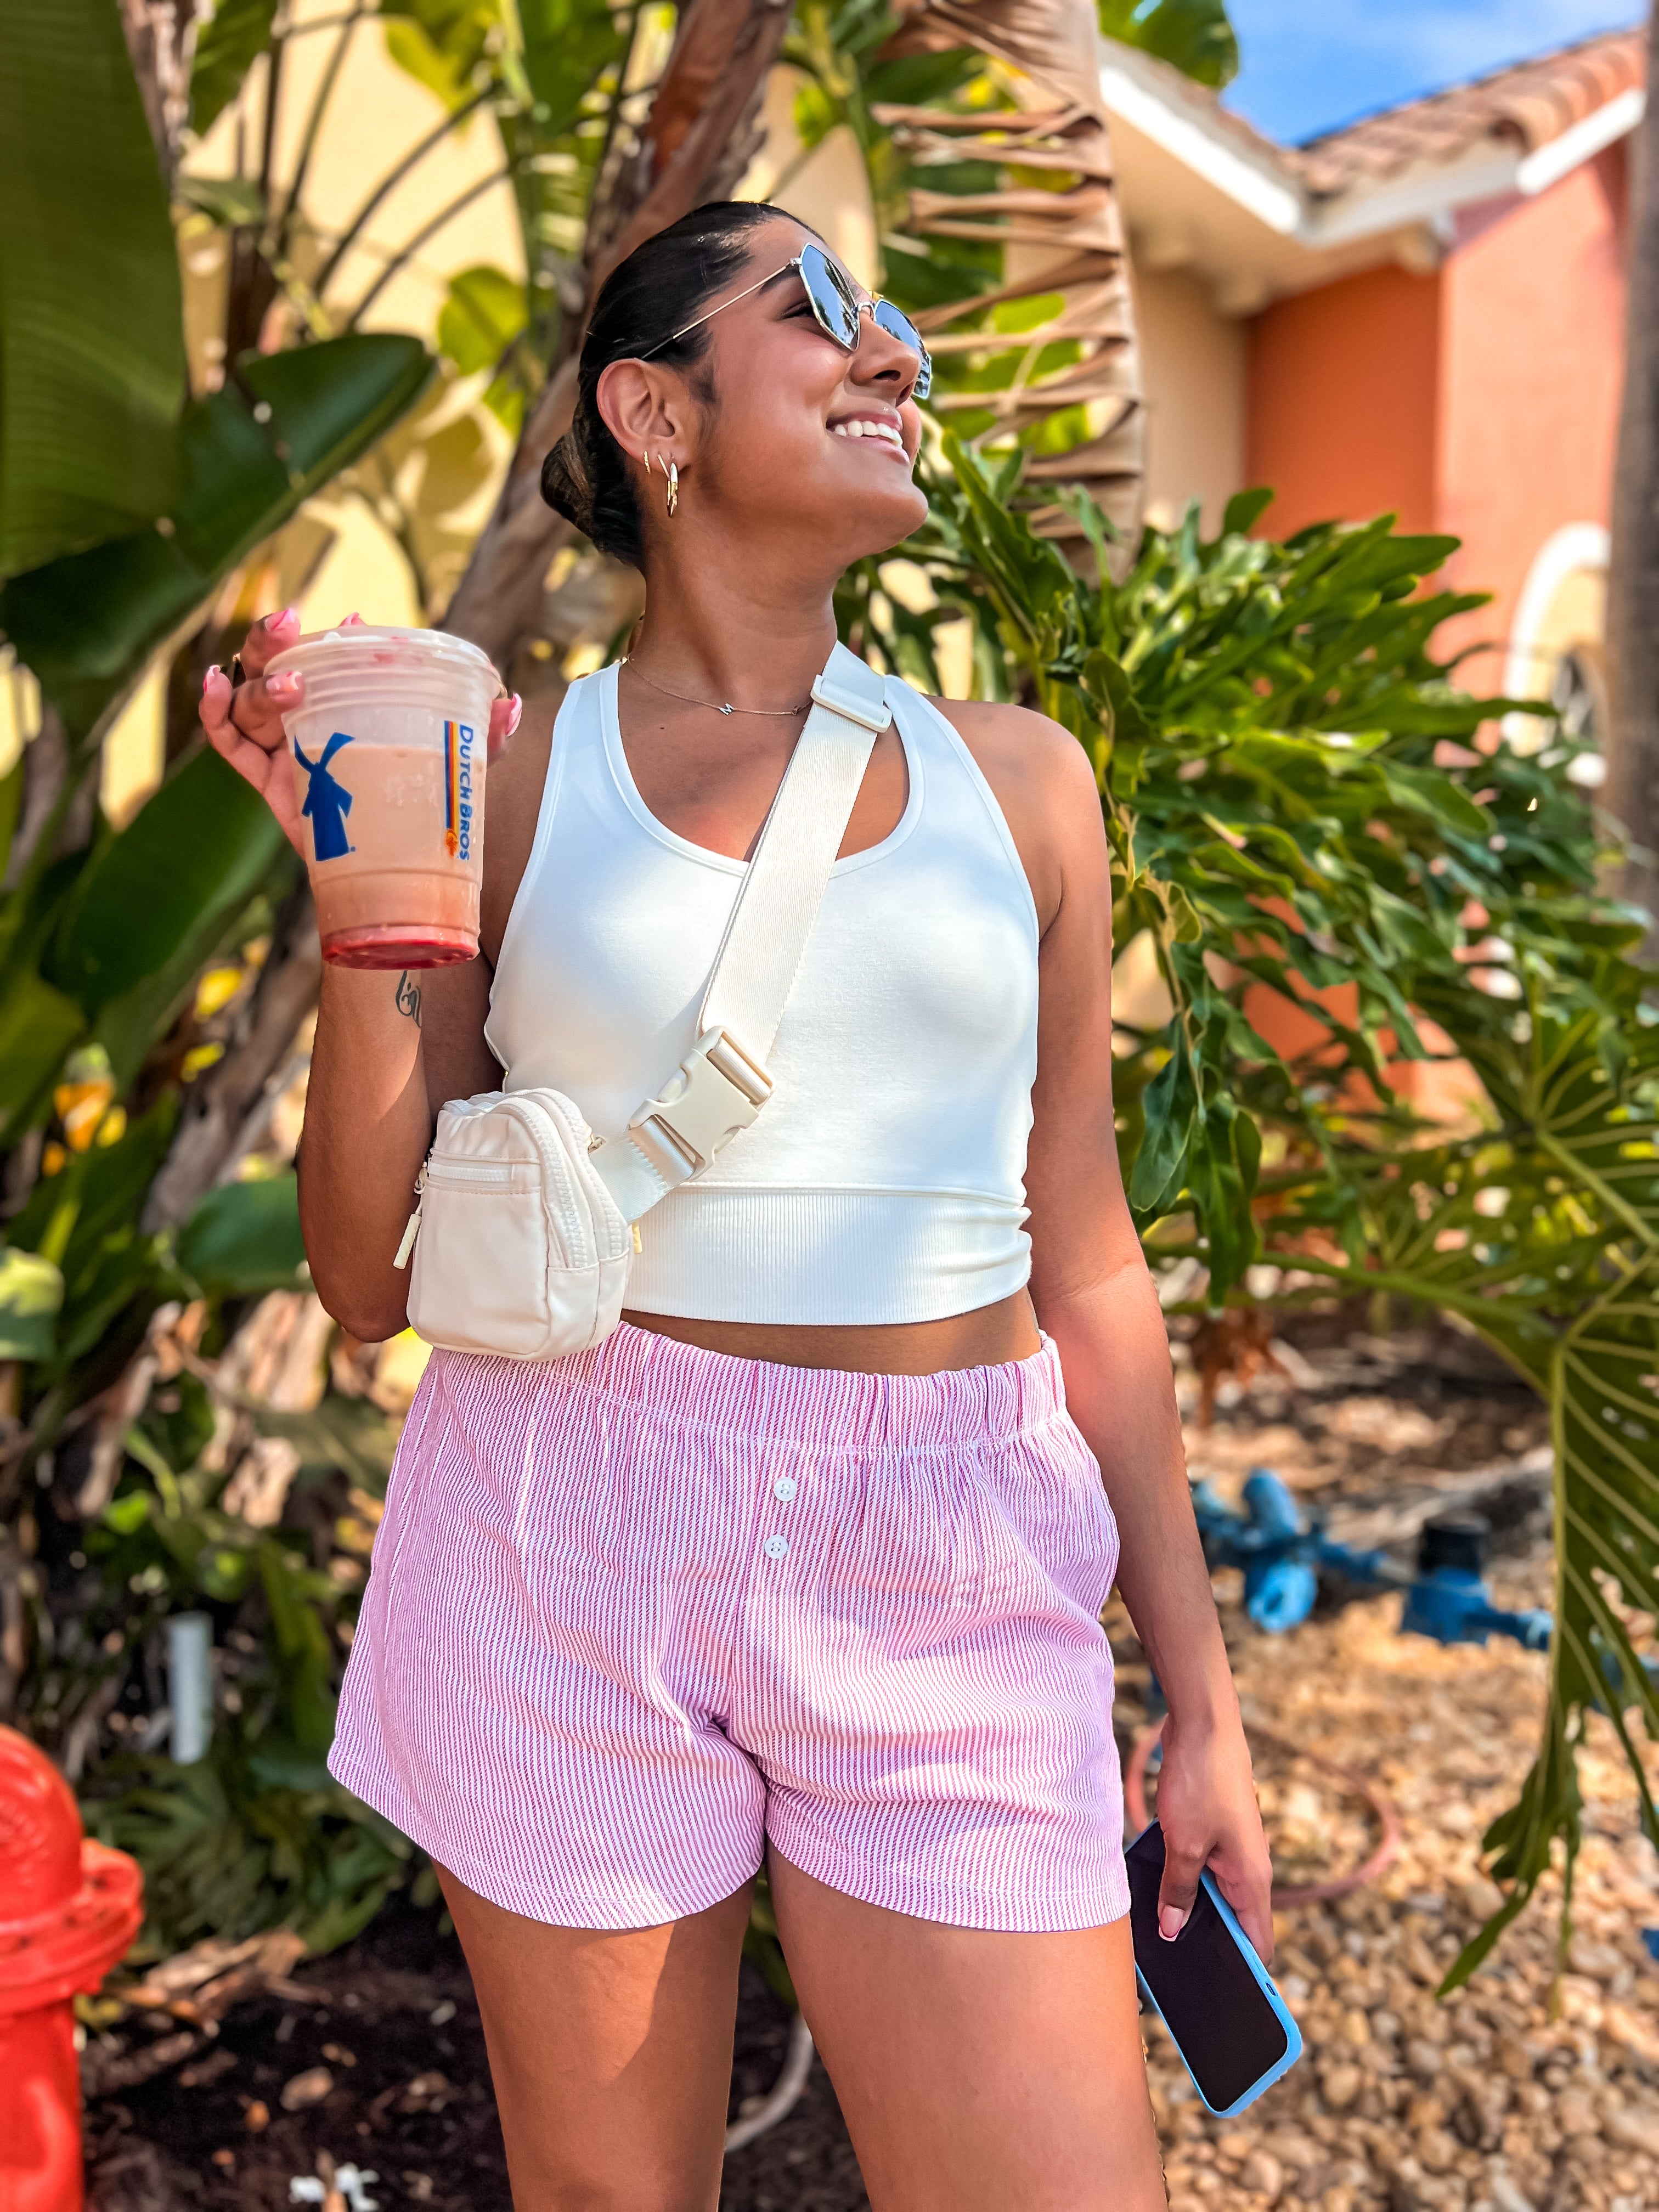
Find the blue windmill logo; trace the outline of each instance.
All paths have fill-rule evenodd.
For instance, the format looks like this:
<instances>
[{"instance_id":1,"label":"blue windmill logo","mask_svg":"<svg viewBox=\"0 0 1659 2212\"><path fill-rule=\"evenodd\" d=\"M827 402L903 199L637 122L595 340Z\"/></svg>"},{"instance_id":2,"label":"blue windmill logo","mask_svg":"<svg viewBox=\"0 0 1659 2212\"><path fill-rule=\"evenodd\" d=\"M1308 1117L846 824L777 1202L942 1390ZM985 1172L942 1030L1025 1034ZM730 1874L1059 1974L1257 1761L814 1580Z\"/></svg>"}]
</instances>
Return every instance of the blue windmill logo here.
<instances>
[{"instance_id":1,"label":"blue windmill logo","mask_svg":"<svg viewBox=\"0 0 1659 2212\"><path fill-rule=\"evenodd\" d=\"M296 739L293 740L295 755L307 775L307 792L301 813L313 821L315 857L319 862L344 856L353 850L346 832L345 817L352 807L352 795L331 771L330 763L341 749L353 741L349 733L337 732L331 736L319 762L309 759Z\"/></svg>"}]
</instances>

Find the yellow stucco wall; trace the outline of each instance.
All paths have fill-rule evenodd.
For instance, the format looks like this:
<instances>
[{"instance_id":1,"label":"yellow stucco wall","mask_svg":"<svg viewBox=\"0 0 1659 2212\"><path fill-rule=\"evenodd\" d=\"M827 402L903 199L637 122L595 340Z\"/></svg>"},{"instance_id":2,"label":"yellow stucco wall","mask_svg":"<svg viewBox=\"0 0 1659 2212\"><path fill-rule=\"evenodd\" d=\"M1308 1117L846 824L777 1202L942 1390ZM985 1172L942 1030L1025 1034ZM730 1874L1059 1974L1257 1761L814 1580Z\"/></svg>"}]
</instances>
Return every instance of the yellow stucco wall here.
<instances>
[{"instance_id":1,"label":"yellow stucco wall","mask_svg":"<svg viewBox=\"0 0 1659 2212\"><path fill-rule=\"evenodd\" d=\"M1227 500L1243 486L1245 465L1246 350L1243 325L1218 313L1210 288L1185 271L1134 271L1134 291L1139 325L1143 386L1148 408L1146 518L1161 529L1173 526L1193 496L1200 499L1206 531L1217 530Z\"/></svg>"}]
</instances>

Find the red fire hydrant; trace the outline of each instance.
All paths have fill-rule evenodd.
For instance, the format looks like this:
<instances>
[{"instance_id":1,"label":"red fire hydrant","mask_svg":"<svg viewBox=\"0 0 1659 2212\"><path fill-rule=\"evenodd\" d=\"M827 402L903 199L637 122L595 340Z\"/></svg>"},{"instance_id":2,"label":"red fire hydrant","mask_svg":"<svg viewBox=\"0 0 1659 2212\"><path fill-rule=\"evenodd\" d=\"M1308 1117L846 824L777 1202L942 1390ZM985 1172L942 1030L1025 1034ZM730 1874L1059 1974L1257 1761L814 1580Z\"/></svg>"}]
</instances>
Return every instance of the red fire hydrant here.
<instances>
[{"instance_id":1,"label":"red fire hydrant","mask_svg":"<svg viewBox=\"0 0 1659 2212\"><path fill-rule=\"evenodd\" d=\"M95 1992L107 1970L129 1948L143 1917L141 1870L131 1857L85 1838L74 1795L46 1756L16 1732L0 1725L0 2212L80 2212L83 2201L80 2090L71 2000L76 1992Z\"/></svg>"}]
</instances>

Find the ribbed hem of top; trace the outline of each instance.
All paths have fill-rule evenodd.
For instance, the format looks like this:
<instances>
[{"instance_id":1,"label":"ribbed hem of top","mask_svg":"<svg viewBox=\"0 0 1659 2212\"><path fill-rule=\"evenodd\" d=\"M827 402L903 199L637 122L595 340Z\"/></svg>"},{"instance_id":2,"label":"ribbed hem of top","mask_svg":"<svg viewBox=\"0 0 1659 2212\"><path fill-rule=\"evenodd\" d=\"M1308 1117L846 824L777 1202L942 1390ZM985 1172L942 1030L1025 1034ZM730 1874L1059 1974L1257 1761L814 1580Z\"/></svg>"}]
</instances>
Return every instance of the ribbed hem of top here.
<instances>
[{"instance_id":1,"label":"ribbed hem of top","mask_svg":"<svg viewBox=\"0 0 1659 2212\"><path fill-rule=\"evenodd\" d=\"M793 1366L721 1354L623 1323L592 1351L574 1354L543 1370L555 1390L611 1398L671 1424L702 1426L765 1443L800 1444L821 1457L840 1451L896 1453L951 1450L969 1441L991 1445L1042 1430L1064 1413L1065 1391L1058 1352L1046 1336L1037 1352L1018 1362L915 1376L873 1374ZM433 1362L454 1375L451 1363L470 1362L483 1356L440 1352Z\"/></svg>"},{"instance_id":2,"label":"ribbed hem of top","mask_svg":"<svg viewBox=\"0 0 1659 2212\"><path fill-rule=\"evenodd\" d=\"M687 1319L791 1325L876 1326L944 1319L991 1305L1022 1289L1029 1279L1030 1248L1024 1207L1004 1197L959 1190L729 1188L703 1182L683 1186L651 1210L640 1223L641 1249L631 1267L626 1303L635 1310Z\"/></svg>"}]
</instances>

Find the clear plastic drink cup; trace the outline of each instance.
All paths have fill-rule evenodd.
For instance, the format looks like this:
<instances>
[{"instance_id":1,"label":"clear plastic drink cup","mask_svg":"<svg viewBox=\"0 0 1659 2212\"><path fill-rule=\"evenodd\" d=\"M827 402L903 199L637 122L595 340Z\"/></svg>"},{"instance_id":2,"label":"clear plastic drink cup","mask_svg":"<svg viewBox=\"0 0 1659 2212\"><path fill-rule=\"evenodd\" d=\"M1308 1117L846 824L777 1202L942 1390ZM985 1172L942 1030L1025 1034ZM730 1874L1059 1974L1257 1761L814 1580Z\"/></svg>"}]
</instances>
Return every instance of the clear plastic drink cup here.
<instances>
[{"instance_id":1,"label":"clear plastic drink cup","mask_svg":"<svg viewBox=\"0 0 1659 2212\"><path fill-rule=\"evenodd\" d=\"M356 625L301 638L269 663L269 672L296 672L305 678L301 703L283 717L301 811L302 833L325 958L341 966L371 969L424 968L465 961L477 954L485 779L490 705L501 685L488 656L465 640L436 631Z\"/></svg>"}]
</instances>

